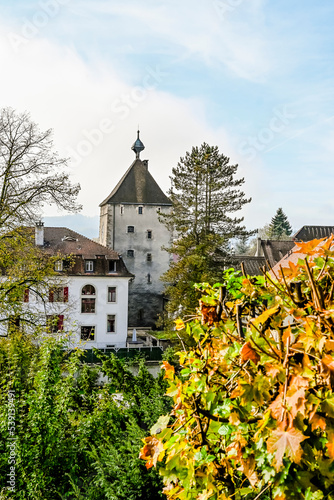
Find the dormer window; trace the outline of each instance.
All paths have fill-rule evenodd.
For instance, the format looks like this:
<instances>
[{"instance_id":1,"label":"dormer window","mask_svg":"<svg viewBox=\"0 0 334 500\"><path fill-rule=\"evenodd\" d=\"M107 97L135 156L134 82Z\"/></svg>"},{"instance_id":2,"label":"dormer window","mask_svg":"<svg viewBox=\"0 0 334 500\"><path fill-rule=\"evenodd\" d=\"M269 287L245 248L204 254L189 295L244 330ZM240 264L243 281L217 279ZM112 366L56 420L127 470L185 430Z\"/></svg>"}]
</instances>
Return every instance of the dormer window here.
<instances>
[{"instance_id":1,"label":"dormer window","mask_svg":"<svg viewBox=\"0 0 334 500\"><path fill-rule=\"evenodd\" d=\"M54 269L55 271L59 272L63 271L63 261L61 260L59 260L55 262Z\"/></svg>"},{"instance_id":2,"label":"dormer window","mask_svg":"<svg viewBox=\"0 0 334 500\"><path fill-rule=\"evenodd\" d=\"M85 272L93 272L94 270L94 261L92 260L86 260L85 263Z\"/></svg>"},{"instance_id":3,"label":"dormer window","mask_svg":"<svg viewBox=\"0 0 334 500\"><path fill-rule=\"evenodd\" d=\"M143 214L143 208L144 207L140 206L138 208L138 214L141 215Z\"/></svg>"},{"instance_id":4,"label":"dormer window","mask_svg":"<svg viewBox=\"0 0 334 500\"><path fill-rule=\"evenodd\" d=\"M116 263L116 261L114 260L109 260L108 263L109 263L108 266L108 271L109 273L113 273L117 272Z\"/></svg>"}]
</instances>

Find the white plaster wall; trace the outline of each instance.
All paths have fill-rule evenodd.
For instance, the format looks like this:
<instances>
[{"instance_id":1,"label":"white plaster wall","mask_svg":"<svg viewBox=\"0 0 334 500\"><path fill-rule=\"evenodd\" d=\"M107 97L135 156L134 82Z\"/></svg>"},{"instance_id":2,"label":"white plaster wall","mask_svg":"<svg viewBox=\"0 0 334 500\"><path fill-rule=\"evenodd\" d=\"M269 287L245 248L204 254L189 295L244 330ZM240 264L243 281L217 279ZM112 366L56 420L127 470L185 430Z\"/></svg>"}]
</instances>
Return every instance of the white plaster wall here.
<instances>
[{"instance_id":1,"label":"white plaster wall","mask_svg":"<svg viewBox=\"0 0 334 500\"><path fill-rule=\"evenodd\" d=\"M121 205L115 205L115 250L121 254L126 265L129 271L135 275L134 284L140 284L149 290L150 293L161 293L163 290L163 284L160 280L160 276L169 268L169 254L161 249L164 246L169 247L171 240L171 236L165 225L160 222L158 218L158 207L162 213L168 213L172 207L167 206L153 205L137 205L123 204L123 214L121 214ZM134 258L127 257L127 252L128 248L134 250ZM134 233L127 233L127 226L134 226ZM147 239L147 230L152 230L152 239ZM151 276L152 284L147 284L147 276L148 272ZM152 257L152 262L147 262L147 253L151 253ZM143 206L143 215L138 214L139 206ZM108 241L108 246L112 243Z\"/></svg>"},{"instance_id":2,"label":"white plaster wall","mask_svg":"<svg viewBox=\"0 0 334 500\"><path fill-rule=\"evenodd\" d=\"M36 318L40 315L39 323L44 324L46 315L64 315L64 333L70 333L70 345L73 346L97 347L104 348L108 345L112 345L118 347L126 347L128 320L128 291L129 279L110 276L74 276L61 280L57 280L56 286L68 286L68 302L44 302L37 296L32 293L29 294L29 302L21 304L23 308L29 308ZM91 314L81 313L81 293L82 287L88 284L93 285L96 291L95 300L95 313ZM81 326L95 326L95 341L85 342L80 340ZM116 315L115 333L107 333L107 315ZM107 302L108 286L116 287L116 302L112 303ZM7 322L0 323L0 333L7 334Z\"/></svg>"}]
</instances>

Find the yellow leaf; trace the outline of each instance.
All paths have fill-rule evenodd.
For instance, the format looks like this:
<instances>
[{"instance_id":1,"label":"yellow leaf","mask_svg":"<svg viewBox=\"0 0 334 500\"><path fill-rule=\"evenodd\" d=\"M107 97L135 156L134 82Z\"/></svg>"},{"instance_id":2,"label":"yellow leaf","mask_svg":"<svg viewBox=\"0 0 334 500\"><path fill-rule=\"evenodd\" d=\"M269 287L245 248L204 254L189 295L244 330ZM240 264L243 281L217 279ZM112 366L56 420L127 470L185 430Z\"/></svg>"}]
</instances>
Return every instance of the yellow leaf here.
<instances>
[{"instance_id":1,"label":"yellow leaf","mask_svg":"<svg viewBox=\"0 0 334 500\"><path fill-rule=\"evenodd\" d=\"M174 320L176 330L181 330L185 328L185 324L184 323L181 319L178 319Z\"/></svg>"},{"instance_id":2,"label":"yellow leaf","mask_svg":"<svg viewBox=\"0 0 334 500\"><path fill-rule=\"evenodd\" d=\"M264 324L267 320L268 318L272 316L278 311L280 306L278 305L277 305L265 311L259 316L250 322L256 326L257 326L261 323Z\"/></svg>"}]
</instances>

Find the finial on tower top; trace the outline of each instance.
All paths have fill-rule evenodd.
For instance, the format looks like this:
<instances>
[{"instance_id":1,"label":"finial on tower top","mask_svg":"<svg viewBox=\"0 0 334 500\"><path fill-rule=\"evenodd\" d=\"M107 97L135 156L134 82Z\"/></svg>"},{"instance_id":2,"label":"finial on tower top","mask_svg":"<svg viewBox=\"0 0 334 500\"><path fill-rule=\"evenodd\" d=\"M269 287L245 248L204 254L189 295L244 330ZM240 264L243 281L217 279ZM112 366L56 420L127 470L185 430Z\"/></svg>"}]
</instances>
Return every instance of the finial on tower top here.
<instances>
[{"instance_id":1,"label":"finial on tower top","mask_svg":"<svg viewBox=\"0 0 334 500\"><path fill-rule=\"evenodd\" d=\"M136 155L136 159L139 159L140 157L140 152L145 149L145 147L139 137L140 132L138 129L137 134L137 139L132 146L131 150L132 149L135 153Z\"/></svg>"}]
</instances>

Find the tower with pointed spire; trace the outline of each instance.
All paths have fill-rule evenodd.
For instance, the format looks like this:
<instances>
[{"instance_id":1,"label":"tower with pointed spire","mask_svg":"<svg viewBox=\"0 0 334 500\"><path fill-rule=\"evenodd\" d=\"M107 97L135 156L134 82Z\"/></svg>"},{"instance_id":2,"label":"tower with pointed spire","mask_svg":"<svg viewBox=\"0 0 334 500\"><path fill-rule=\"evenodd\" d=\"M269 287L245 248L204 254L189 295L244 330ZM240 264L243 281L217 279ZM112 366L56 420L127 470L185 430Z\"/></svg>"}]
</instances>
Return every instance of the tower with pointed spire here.
<instances>
[{"instance_id":1,"label":"tower with pointed spire","mask_svg":"<svg viewBox=\"0 0 334 500\"><path fill-rule=\"evenodd\" d=\"M140 160L140 154L145 148L138 129L136 140L131 148L136 156L134 161L108 196L100 205L100 227L99 240L101 244L108 246L120 253L129 271L135 276L129 288L129 327L154 327L159 314L163 308L163 294L164 286L159 277L169 268L169 254L161 248L171 244L171 234L168 230L159 220L159 213L168 213L171 209L172 204L170 200L163 192L148 170L148 160Z\"/></svg>"}]
</instances>

